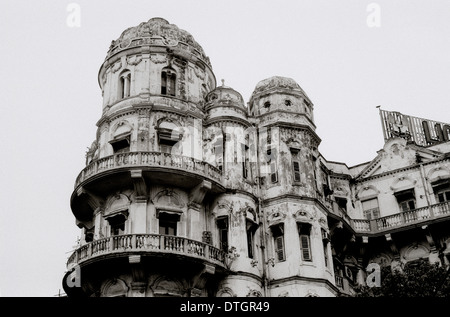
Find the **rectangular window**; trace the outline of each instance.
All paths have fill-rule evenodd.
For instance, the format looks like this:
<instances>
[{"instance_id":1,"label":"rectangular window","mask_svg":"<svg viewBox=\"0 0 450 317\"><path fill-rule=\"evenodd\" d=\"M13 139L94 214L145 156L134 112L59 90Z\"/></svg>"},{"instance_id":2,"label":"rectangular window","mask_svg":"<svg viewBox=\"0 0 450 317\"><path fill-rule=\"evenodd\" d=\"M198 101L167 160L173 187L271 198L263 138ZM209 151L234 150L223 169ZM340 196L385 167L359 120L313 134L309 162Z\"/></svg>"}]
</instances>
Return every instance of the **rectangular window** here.
<instances>
[{"instance_id":1,"label":"rectangular window","mask_svg":"<svg viewBox=\"0 0 450 317\"><path fill-rule=\"evenodd\" d=\"M324 259L325 267L328 267L329 263L328 250L328 244L330 240L330 237L328 232L323 229L321 229L322 234L322 238L324 255Z\"/></svg>"},{"instance_id":2,"label":"rectangular window","mask_svg":"<svg viewBox=\"0 0 450 317\"><path fill-rule=\"evenodd\" d=\"M274 183L278 182L278 174L276 160L274 153L271 148L268 148L266 153L267 153L266 159L269 166L270 174L270 179L272 183Z\"/></svg>"},{"instance_id":3,"label":"rectangular window","mask_svg":"<svg viewBox=\"0 0 450 317\"><path fill-rule=\"evenodd\" d=\"M110 232L111 236L124 234L125 230L125 223L127 219L126 215L122 213L120 213L113 216L107 218L107 220L110 226Z\"/></svg>"},{"instance_id":4,"label":"rectangular window","mask_svg":"<svg viewBox=\"0 0 450 317\"><path fill-rule=\"evenodd\" d=\"M293 148L290 149L291 154L292 166L293 178L293 182L299 182L301 181L300 174L300 166L299 149Z\"/></svg>"},{"instance_id":5,"label":"rectangular window","mask_svg":"<svg viewBox=\"0 0 450 317\"><path fill-rule=\"evenodd\" d=\"M313 174L314 184L313 182L316 191L318 191L319 190L317 174L316 170L317 166L317 158L313 156L313 164L312 168L313 170Z\"/></svg>"},{"instance_id":6,"label":"rectangular window","mask_svg":"<svg viewBox=\"0 0 450 317\"><path fill-rule=\"evenodd\" d=\"M159 212L158 216L159 222L159 234L176 236L177 234L177 224L180 218L180 216L172 213L164 212Z\"/></svg>"},{"instance_id":7,"label":"rectangular window","mask_svg":"<svg viewBox=\"0 0 450 317\"><path fill-rule=\"evenodd\" d=\"M328 261L329 263L328 254L328 243L324 242L323 244L324 258L325 267L328 267Z\"/></svg>"},{"instance_id":8,"label":"rectangular window","mask_svg":"<svg viewBox=\"0 0 450 317\"><path fill-rule=\"evenodd\" d=\"M271 226L272 233L274 241L274 247L275 257L278 262L286 261L285 260L284 237L284 229L283 224L277 224L279 225L275 225Z\"/></svg>"},{"instance_id":9,"label":"rectangular window","mask_svg":"<svg viewBox=\"0 0 450 317\"><path fill-rule=\"evenodd\" d=\"M166 235L171 235L175 236L176 234L176 232L177 222L171 221L161 220L160 218L159 223L159 234Z\"/></svg>"},{"instance_id":10,"label":"rectangular window","mask_svg":"<svg viewBox=\"0 0 450 317\"><path fill-rule=\"evenodd\" d=\"M164 153L168 153L171 154L173 146L176 144L182 139L183 135L175 130L163 128L157 128L159 144L160 146L160 151Z\"/></svg>"},{"instance_id":11,"label":"rectangular window","mask_svg":"<svg viewBox=\"0 0 450 317\"><path fill-rule=\"evenodd\" d=\"M405 211L414 210L416 207L414 189L407 189L409 190L405 190L398 192L394 193L395 196L399 205L399 207L401 211Z\"/></svg>"},{"instance_id":12,"label":"rectangular window","mask_svg":"<svg viewBox=\"0 0 450 317\"><path fill-rule=\"evenodd\" d=\"M248 256L249 258L253 258L253 233L251 231L247 231L247 242Z\"/></svg>"},{"instance_id":13,"label":"rectangular window","mask_svg":"<svg viewBox=\"0 0 450 317\"><path fill-rule=\"evenodd\" d=\"M277 183L278 181L278 177L276 164L275 162L271 162L270 165L270 178L272 183Z\"/></svg>"},{"instance_id":14,"label":"rectangular window","mask_svg":"<svg viewBox=\"0 0 450 317\"><path fill-rule=\"evenodd\" d=\"M303 223L299 223L298 226L300 241L300 245L302 257L303 262L304 261L312 261L311 245L310 241L310 237L311 225L309 224Z\"/></svg>"},{"instance_id":15,"label":"rectangular window","mask_svg":"<svg viewBox=\"0 0 450 317\"><path fill-rule=\"evenodd\" d=\"M433 186L433 191L435 195L437 203L441 203L449 201L450 201L450 184L448 183L444 183L442 184L441 184Z\"/></svg>"},{"instance_id":16,"label":"rectangular window","mask_svg":"<svg viewBox=\"0 0 450 317\"><path fill-rule=\"evenodd\" d=\"M373 199L368 199L361 202L362 204L363 213L365 218L369 220L379 218L380 214L379 213L378 199L376 198L371 198Z\"/></svg>"},{"instance_id":17,"label":"rectangular window","mask_svg":"<svg viewBox=\"0 0 450 317\"><path fill-rule=\"evenodd\" d=\"M245 179L249 178L249 164L248 151L249 147L247 145L243 144L242 143L241 152L242 150L242 155L241 159L243 178Z\"/></svg>"},{"instance_id":18,"label":"rectangular window","mask_svg":"<svg viewBox=\"0 0 450 317\"><path fill-rule=\"evenodd\" d=\"M271 127L269 127L267 128L267 132L266 141L268 145L270 145L272 140L272 136L271 134L272 132Z\"/></svg>"},{"instance_id":19,"label":"rectangular window","mask_svg":"<svg viewBox=\"0 0 450 317\"><path fill-rule=\"evenodd\" d=\"M129 152L130 150L130 135L128 134L123 136L117 137L109 142L113 148L114 153L118 153Z\"/></svg>"},{"instance_id":20,"label":"rectangular window","mask_svg":"<svg viewBox=\"0 0 450 317\"><path fill-rule=\"evenodd\" d=\"M216 166L218 167L221 172L223 169L223 138L221 137L217 139L217 140L213 145L213 153L215 157Z\"/></svg>"},{"instance_id":21,"label":"rectangular window","mask_svg":"<svg viewBox=\"0 0 450 317\"><path fill-rule=\"evenodd\" d=\"M175 89L176 75L170 71L163 71L161 74L161 94L166 95L175 96Z\"/></svg>"},{"instance_id":22,"label":"rectangular window","mask_svg":"<svg viewBox=\"0 0 450 317\"><path fill-rule=\"evenodd\" d=\"M247 241L248 256L249 258L253 258L254 239L254 235L256 230L258 226L254 222L247 220L246 221Z\"/></svg>"},{"instance_id":23,"label":"rectangular window","mask_svg":"<svg viewBox=\"0 0 450 317\"><path fill-rule=\"evenodd\" d=\"M345 211L347 211L347 199L345 198L339 197L335 197L335 200L339 208Z\"/></svg>"},{"instance_id":24,"label":"rectangular window","mask_svg":"<svg viewBox=\"0 0 450 317\"><path fill-rule=\"evenodd\" d=\"M293 168L294 182L300 182L300 163L297 161L293 161Z\"/></svg>"},{"instance_id":25,"label":"rectangular window","mask_svg":"<svg viewBox=\"0 0 450 317\"><path fill-rule=\"evenodd\" d=\"M217 221L217 225L219 233L219 237L220 249L226 252L228 252L228 218L226 217L222 217L224 218L219 218Z\"/></svg>"}]
</instances>

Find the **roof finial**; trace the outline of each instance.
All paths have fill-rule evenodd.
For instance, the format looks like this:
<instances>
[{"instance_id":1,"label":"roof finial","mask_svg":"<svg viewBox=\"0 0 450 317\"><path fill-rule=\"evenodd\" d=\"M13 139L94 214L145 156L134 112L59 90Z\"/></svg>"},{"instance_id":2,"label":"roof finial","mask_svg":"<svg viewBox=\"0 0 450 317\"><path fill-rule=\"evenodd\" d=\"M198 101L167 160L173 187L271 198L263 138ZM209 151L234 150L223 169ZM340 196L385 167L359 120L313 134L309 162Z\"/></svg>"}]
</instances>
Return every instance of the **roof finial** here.
<instances>
[{"instance_id":1,"label":"roof finial","mask_svg":"<svg viewBox=\"0 0 450 317\"><path fill-rule=\"evenodd\" d=\"M223 88L225 85L224 84L225 80L223 79L221 79Z\"/></svg>"}]
</instances>

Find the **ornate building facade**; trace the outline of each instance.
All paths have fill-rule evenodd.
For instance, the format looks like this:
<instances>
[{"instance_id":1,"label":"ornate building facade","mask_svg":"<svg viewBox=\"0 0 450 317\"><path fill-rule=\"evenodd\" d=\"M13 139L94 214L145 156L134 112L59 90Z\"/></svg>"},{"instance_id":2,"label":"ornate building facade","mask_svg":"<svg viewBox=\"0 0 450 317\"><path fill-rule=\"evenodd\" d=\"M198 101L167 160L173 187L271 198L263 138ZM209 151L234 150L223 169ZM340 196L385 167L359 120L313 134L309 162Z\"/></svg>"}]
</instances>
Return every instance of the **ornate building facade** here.
<instances>
[{"instance_id":1,"label":"ornate building facade","mask_svg":"<svg viewBox=\"0 0 450 317\"><path fill-rule=\"evenodd\" d=\"M313 102L293 79L276 76L262 80L256 85L247 105L239 92L216 81L209 58L190 34L161 18L153 18L123 32L118 39L112 42L98 76L103 98L103 109L94 141L86 154L86 166L78 175L70 202L71 209L82 234L80 244L68 259L63 285L67 296L207 296L211 297L228 296L318 296L329 297L352 293L353 286L366 283L368 263L389 264L425 258L447 264L450 251L449 219L450 173L448 130L443 129L442 140L423 147L399 135L386 138L385 146L371 162L352 167L342 163L327 161L318 150L321 140L315 131Z\"/></svg>"}]
</instances>

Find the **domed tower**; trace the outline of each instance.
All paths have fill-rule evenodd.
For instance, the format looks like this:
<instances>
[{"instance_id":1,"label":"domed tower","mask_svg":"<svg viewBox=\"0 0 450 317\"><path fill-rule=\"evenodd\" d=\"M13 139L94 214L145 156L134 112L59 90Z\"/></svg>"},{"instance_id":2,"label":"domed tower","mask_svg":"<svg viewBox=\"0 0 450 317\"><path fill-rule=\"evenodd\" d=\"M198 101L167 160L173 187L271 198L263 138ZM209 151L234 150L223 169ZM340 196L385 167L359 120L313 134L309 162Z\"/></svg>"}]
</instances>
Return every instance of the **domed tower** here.
<instances>
[{"instance_id":1,"label":"domed tower","mask_svg":"<svg viewBox=\"0 0 450 317\"><path fill-rule=\"evenodd\" d=\"M327 183L326 174L321 171L322 166L318 149L320 138L316 135L313 114L313 104L299 85L291 78L275 76L258 82L252 94L249 103L249 113L254 116L259 127L258 145L260 178L260 198L268 238L266 242L267 261L271 263L268 267L267 276L270 281L270 296L278 296L282 294L289 296L306 296L308 289L314 289L314 293L323 296L332 296L328 286L334 284L333 266L330 244L328 240L327 210L324 204L324 187ZM310 284L312 278L315 282Z\"/></svg>"},{"instance_id":2,"label":"domed tower","mask_svg":"<svg viewBox=\"0 0 450 317\"><path fill-rule=\"evenodd\" d=\"M232 274L227 276L220 284L218 291L218 296L246 296L265 295L262 279L263 273L263 259L261 251L261 237L259 209L258 205L257 168L257 131L256 127L249 121L247 108L240 93L223 83L207 95L205 107L206 117L204 123L204 150L209 162L221 170L223 174L222 182L226 189L224 193L215 196L210 204L214 223L210 225L220 230L212 239L217 239L223 251L228 252Z\"/></svg>"},{"instance_id":3,"label":"domed tower","mask_svg":"<svg viewBox=\"0 0 450 317\"><path fill-rule=\"evenodd\" d=\"M118 39L112 42L104 62L100 68L98 78L103 97L103 109L101 118L97 123L97 134L86 156L86 167L78 174L70 203L76 223L82 232L80 244L68 260L68 273L63 279L63 286L68 296L215 296L219 283L230 269L226 251L219 244L219 229L211 205L226 190L221 180L224 170L204 158L203 141L205 113L204 100L208 93L216 87L216 80L209 60L202 48L189 33L161 18L154 18L123 31Z\"/></svg>"}]
</instances>

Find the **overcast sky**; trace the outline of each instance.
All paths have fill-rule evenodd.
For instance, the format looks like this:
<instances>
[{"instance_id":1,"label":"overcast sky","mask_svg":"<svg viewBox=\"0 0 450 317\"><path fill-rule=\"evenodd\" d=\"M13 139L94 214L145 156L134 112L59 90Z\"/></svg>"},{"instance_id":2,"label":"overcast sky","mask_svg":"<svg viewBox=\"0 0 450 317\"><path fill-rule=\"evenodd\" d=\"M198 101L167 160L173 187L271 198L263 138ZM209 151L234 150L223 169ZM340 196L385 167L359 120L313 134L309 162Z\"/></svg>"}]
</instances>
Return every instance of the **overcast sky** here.
<instances>
[{"instance_id":1,"label":"overcast sky","mask_svg":"<svg viewBox=\"0 0 450 317\"><path fill-rule=\"evenodd\" d=\"M82 1L42 0L36 1L0 0L0 56L1 166L0 189L0 295L5 296L54 296L60 291L66 261L80 234L70 209L69 203L76 176L84 168L85 152L95 138L97 121L101 114L101 92L97 80L97 74L112 40L116 40L125 29L155 17L161 17L189 32L203 48L210 58L219 86L224 78L225 84L240 92L247 103L257 82L272 76L291 77L303 88L314 104L316 131L322 141L318 149L327 160L342 162L352 166L372 160L384 144L377 104L383 109L443 122L450 122L448 107L450 98L450 0L393 0L387 1L337 0L234 0ZM79 20L71 18L79 7Z\"/></svg>"}]
</instances>

